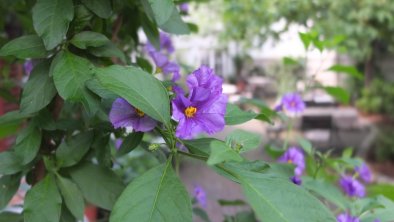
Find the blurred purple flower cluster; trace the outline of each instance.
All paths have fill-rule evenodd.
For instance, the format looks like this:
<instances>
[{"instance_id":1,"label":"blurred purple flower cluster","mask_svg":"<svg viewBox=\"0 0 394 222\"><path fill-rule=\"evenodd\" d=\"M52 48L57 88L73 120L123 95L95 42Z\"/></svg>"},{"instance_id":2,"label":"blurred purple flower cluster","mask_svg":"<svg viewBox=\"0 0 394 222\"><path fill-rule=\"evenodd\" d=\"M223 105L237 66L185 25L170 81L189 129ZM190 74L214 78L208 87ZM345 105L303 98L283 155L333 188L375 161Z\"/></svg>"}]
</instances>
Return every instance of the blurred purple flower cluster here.
<instances>
[{"instance_id":1,"label":"blurred purple flower cluster","mask_svg":"<svg viewBox=\"0 0 394 222\"><path fill-rule=\"evenodd\" d=\"M291 147L280 157L279 157L278 161L282 163L287 163L295 165L294 174L295 174L291 179L292 182L298 185L302 183L301 177L305 169L305 161L304 154L302 150L296 147Z\"/></svg>"},{"instance_id":2,"label":"blurred purple flower cluster","mask_svg":"<svg viewBox=\"0 0 394 222\"><path fill-rule=\"evenodd\" d=\"M339 181L339 184L343 191L350 197L362 198L366 195L366 191L365 187L357 178L359 177L363 182L367 183L371 183L372 181L372 173L367 164L363 163L361 165L354 168L354 175L342 175ZM353 216L348 213L344 213L337 216L337 221L340 222L358 222L360 221L358 217ZM378 222L381 220L377 219L373 222Z\"/></svg>"},{"instance_id":3,"label":"blurred purple flower cluster","mask_svg":"<svg viewBox=\"0 0 394 222\"><path fill-rule=\"evenodd\" d=\"M160 34L159 38L160 42L159 49L157 49L149 42L148 41L145 47L146 51L153 60L156 66L156 72L158 73L162 73L167 76L171 74L173 74L172 79L174 82L180 79L180 68L178 64L169 60L169 56L175 51L172 41L169 35L162 32L160 32Z\"/></svg>"},{"instance_id":4,"label":"blurred purple flower cluster","mask_svg":"<svg viewBox=\"0 0 394 222\"><path fill-rule=\"evenodd\" d=\"M351 197L364 197L365 195L365 189L364 185L356 178L360 177L363 182L368 183L372 182L372 174L368 166L364 163L363 163L359 166L355 167L354 172L356 173L352 176L348 175L342 175L340 179L339 183L341 187L346 194Z\"/></svg>"},{"instance_id":5,"label":"blurred purple flower cluster","mask_svg":"<svg viewBox=\"0 0 394 222\"><path fill-rule=\"evenodd\" d=\"M198 204L199 204L204 208L205 208L207 204L206 193L204 189L200 186L196 185L198 186L195 186L193 192L193 196Z\"/></svg>"},{"instance_id":6,"label":"blurred purple flower cluster","mask_svg":"<svg viewBox=\"0 0 394 222\"><path fill-rule=\"evenodd\" d=\"M360 222L359 218L355 217L354 217L351 215L347 213L344 213L337 216L337 221L340 222Z\"/></svg>"},{"instance_id":7,"label":"blurred purple flower cluster","mask_svg":"<svg viewBox=\"0 0 394 222\"><path fill-rule=\"evenodd\" d=\"M288 93L282 96L280 103L273 109L276 111L284 111L290 114L299 114L303 112L306 106L301 96L297 93Z\"/></svg>"}]
</instances>

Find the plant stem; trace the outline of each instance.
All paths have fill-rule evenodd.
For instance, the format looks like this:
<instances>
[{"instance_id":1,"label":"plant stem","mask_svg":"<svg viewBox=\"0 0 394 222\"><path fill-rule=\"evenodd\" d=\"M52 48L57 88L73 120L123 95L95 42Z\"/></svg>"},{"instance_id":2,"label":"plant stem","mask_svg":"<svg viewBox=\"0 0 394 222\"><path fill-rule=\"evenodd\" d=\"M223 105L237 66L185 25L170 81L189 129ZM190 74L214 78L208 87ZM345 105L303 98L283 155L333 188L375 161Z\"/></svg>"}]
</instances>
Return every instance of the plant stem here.
<instances>
[{"instance_id":1,"label":"plant stem","mask_svg":"<svg viewBox=\"0 0 394 222\"><path fill-rule=\"evenodd\" d=\"M282 148L284 149L282 150L286 150L288 145L288 142L290 138L290 132L292 131L293 125L293 118L289 118L288 127L287 129L285 141Z\"/></svg>"},{"instance_id":2,"label":"plant stem","mask_svg":"<svg viewBox=\"0 0 394 222\"><path fill-rule=\"evenodd\" d=\"M179 155L175 155L174 160L175 158L175 169L176 175L180 176L179 175L179 171L180 161Z\"/></svg>"}]
</instances>

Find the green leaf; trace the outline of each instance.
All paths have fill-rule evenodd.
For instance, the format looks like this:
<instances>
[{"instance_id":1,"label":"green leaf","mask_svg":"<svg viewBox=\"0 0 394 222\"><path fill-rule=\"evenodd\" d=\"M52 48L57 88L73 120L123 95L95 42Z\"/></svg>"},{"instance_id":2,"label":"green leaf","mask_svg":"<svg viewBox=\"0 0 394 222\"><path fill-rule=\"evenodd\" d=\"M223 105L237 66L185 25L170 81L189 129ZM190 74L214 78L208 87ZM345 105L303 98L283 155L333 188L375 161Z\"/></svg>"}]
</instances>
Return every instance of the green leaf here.
<instances>
[{"instance_id":1,"label":"green leaf","mask_svg":"<svg viewBox=\"0 0 394 222\"><path fill-rule=\"evenodd\" d=\"M226 124L227 125L235 125L243 123L255 118L257 115L256 113L252 112L247 112L242 110L237 106L233 104L229 103L227 105L225 118Z\"/></svg>"},{"instance_id":2,"label":"green leaf","mask_svg":"<svg viewBox=\"0 0 394 222\"><path fill-rule=\"evenodd\" d=\"M325 91L332 96L337 100L340 102L344 104L348 104L350 99L350 95L349 94L346 90L341 87L324 87Z\"/></svg>"},{"instance_id":3,"label":"green leaf","mask_svg":"<svg viewBox=\"0 0 394 222\"><path fill-rule=\"evenodd\" d=\"M312 155L312 150L313 148L311 143L307 140L302 138L298 138L298 142L302 148L308 155Z\"/></svg>"},{"instance_id":4,"label":"green leaf","mask_svg":"<svg viewBox=\"0 0 394 222\"><path fill-rule=\"evenodd\" d=\"M136 60L137 65L142 69L147 72L150 73L152 73L153 69L152 64L147 60L141 57L137 57Z\"/></svg>"},{"instance_id":5,"label":"green leaf","mask_svg":"<svg viewBox=\"0 0 394 222\"><path fill-rule=\"evenodd\" d=\"M45 58L48 54L48 53L45 48L41 38L36 35L25 35L27 36L22 36L17 38L10 41L6 44L0 49L0 56L14 56L21 59L34 58Z\"/></svg>"},{"instance_id":6,"label":"green leaf","mask_svg":"<svg viewBox=\"0 0 394 222\"><path fill-rule=\"evenodd\" d=\"M97 95L104 99L107 99L111 101L115 100L118 96L115 94L107 90L102 86L98 80L99 79L92 78L94 79L87 80L85 83L86 87Z\"/></svg>"},{"instance_id":7,"label":"green leaf","mask_svg":"<svg viewBox=\"0 0 394 222\"><path fill-rule=\"evenodd\" d=\"M110 57L108 58L116 57L120 59L123 63L126 63L126 58L124 54L114 43L110 42L108 42L108 43L102 46L98 47L92 47L88 48L88 51L95 56L100 57Z\"/></svg>"},{"instance_id":8,"label":"green leaf","mask_svg":"<svg viewBox=\"0 0 394 222\"><path fill-rule=\"evenodd\" d=\"M93 66L89 61L83 58L66 51L59 53L56 57L52 63L53 69L52 75L53 73L54 82L59 94L63 99L73 101L82 101L86 93L85 82L92 77L92 70Z\"/></svg>"},{"instance_id":9,"label":"green leaf","mask_svg":"<svg viewBox=\"0 0 394 222\"><path fill-rule=\"evenodd\" d=\"M162 25L164 24L171 19L170 17L172 16L173 12L174 11L178 12L172 0L148 0L154 15L156 21L158 25Z\"/></svg>"},{"instance_id":10,"label":"green leaf","mask_svg":"<svg viewBox=\"0 0 394 222\"><path fill-rule=\"evenodd\" d=\"M86 49L89 47L98 47L103 46L109 42L110 40L104 35L103 34L90 31L82 31L84 32L77 33L70 41L73 45L81 49Z\"/></svg>"},{"instance_id":11,"label":"green leaf","mask_svg":"<svg viewBox=\"0 0 394 222\"><path fill-rule=\"evenodd\" d=\"M4 211L0 213L0 221L3 222L23 222L23 215L12 212L11 212Z\"/></svg>"},{"instance_id":12,"label":"green leaf","mask_svg":"<svg viewBox=\"0 0 394 222\"><path fill-rule=\"evenodd\" d=\"M177 9L176 9L174 5L173 10L171 16L164 24L159 24L160 28L166 32L176 34L180 34L178 35L185 34L189 34L190 32L188 25L184 22L179 14ZM157 0L155 1L159 1L161 0Z\"/></svg>"},{"instance_id":13,"label":"green leaf","mask_svg":"<svg viewBox=\"0 0 394 222\"><path fill-rule=\"evenodd\" d=\"M290 57L284 57L282 61L284 65L298 65L299 63L298 61Z\"/></svg>"},{"instance_id":14,"label":"green leaf","mask_svg":"<svg viewBox=\"0 0 394 222\"><path fill-rule=\"evenodd\" d=\"M38 152L41 144L42 136L41 130L34 125L35 124L30 124L30 125L22 130L19 134L16 139L15 148L14 146L15 153L19 158L20 164L24 165L31 162L37 155Z\"/></svg>"},{"instance_id":15,"label":"green leaf","mask_svg":"<svg viewBox=\"0 0 394 222\"><path fill-rule=\"evenodd\" d=\"M25 222L50 222L59 221L61 212L62 199L56 185L53 175L49 174L45 178L35 185L27 192L24 203L24 209L23 213Z\"/></svg>"},{"instance_id":16,"label":"green leaf","mask_svg":"<svg viewBox=\"0 0 394 222\"><path fill-rule=\"evenodd\" d=\"M149 41L156 49L160 49L160 43L159 32L157 27L145 14L141 14L140 18L141 20L141 24L142 28L146 35Z\"/></svg>"},{"instance_id":17,"label":"green leaf","mask_svg":"<svg viewBox=\"0 0 394 222\"><path fill-rule=\"evenodd\" d=\"M271 124L272 126L273 124L273 123L270 117L263 113L258 114L255 118L255 119L263 121Z\"/></svg>"},{"instance_id":18,"label":"green leaf","mask_svg":"<svg viewBox=\"0 0 394 222\"><path fill-rule=\"evenodd\" d=\"M70 211L65 205L64 203L61 210L61 217L59 222L76 222L76 218L74 217Z\"/></svg>"},{"instance_id":19,"label":"green leaf","mask_svg":"<svg viewBox=\"0 0 394 222\"><path fill-rule=\"evenodd\" d=\"M188 140L184 140L182 141L183 143L191 153L206 157L209 157L211 150L210 145L212 141L220 141L220 140L212 138L198 138L200 139Z\"/></svg>"},{"instance_id":20,"label":"green leaf","mask_svg":"<svg viewBox=\"0 0 394 222\"><path fill-rule=\"evenodd\" d=\"M111 168L113 164L113 156L111 153L111 148L109 144L110 139L109 135L101 134L103 135L96 134L93 142L92 147L95 153L95 155L97 159L98 164L105 167Z\"/></svg>"},{"instance_id":21,"label":"green leaf","mask_svg":"<svg viewBox=\"0 0 394 222\"><path fill-rule=\"evenodd\" d=\"M0 125L10 124L14 123L18 123L23 119L28 118L32 116L32 114L29 114L21 113L18 111L12 111L0 116Z\"/></svg>"},{"instance_id":22,"label":"green leaf","mask_svg":"<svg viewBox=\"0 0 394 222\"><path fill-rule=\"evenodd\" d=\"M229 200L219 199L218 202L219 205L224 206L244 206L248 204L244 201L239 199L233 200Z\"/></svg>"},{"instance_id":23,"label":"green leaf","mask_svg":"<svg viewBox=\"0 0 394 222\"><path fill-rule=\"evenodd\" d=\"M97 77L104 88L116 94L125 99L131 104L139 109L151 117L168 125L170 124L170 103L167 91L161 83L161 82L149 74L140 69L131 66L127 67L117 65L113 65L109 67L96 69Z\"/></svg>"},{"instance_id":24,"label":"green leaf","mask_svg":"<svg viewBox=\"0 0 394 222\"><path fill-rule=\"evenodd\" d=\"M98 16L105 19L110 17L112 13L112 9L110 0L81 0L81 1L88 9L92 11Z\"/></svg>"},{"instance_id":25,"label":"green leaf","mask_svg":"<svg viewBox=\"0 0 394 222\"><path fill-rule=\"evenodd\" d=\"M273 175L273 177L279 178L277 177L283 178L282 173L282 169L278 170L276 169L272 170L272 165L274 164L268 165L268 164L264 162L259 160L258 160L253 161L233 162L223 163L222 165L218 165L213 168L217 173L237 183L241 183L240 182L236 174L235 174L231 171L228 169L236 168L239 170L243 170L249 172L261 173L265 173L267 175ZM294 173L294 169L290 169L289 171L289 175L293 175ZM290 177L286 175L286 180Z\"/></svg>"},{"instance_id":26,"label":"green leaf","mask_svg":"<svg viewBox=\"0 0 394 222\"><path fill-rule=\"evenodd\" d=\"M393 191L394 189L394 185L390 184L372 184L367 186L367 189L369 196L382 195L394 201L394 195Z\"/></svg>"},{"instance_id":27,"label":"green leaf","mask_svg":"<svg viewBox=\"0 0 394 222\"><path fill-rule=\"evenodd\" d=\"M257 134L238 129L237 129L232 132L226 137L226 143L231 147L237 149L241 152L245 152L254 149L258 148L261 142L261 136Z\"/></svg>"},{"instance_id":28,"label":"green leaf","mask_svg":"<svg viewBox=\"0 0 394 222\"><path fill-rule=\"evenodd\" d=\"M264 221L287 222L309 221L324 222L335 222L336 220L327 208L317 199L303 189L292 183L288 179L275 178L267 176L263 174L250 172L233 168L232 172L239 180L245 195L249 203L256 213L259 219Z\"/></svg>"},{"instance_id":29,"label":"green leaf","mask_svg":"<svg viewBox=\"0 0 394 222\"><path fill-rule=\"evenodd\" d=\"M146 172L141 176L131 182L119 198L116 203L111 214L110 222L139 221L140 222L154 222L158 221L167 222L192 222L192 212L191 201L188 193L180 180L174 172L171 166L171 158L168 159L166 164L162 164L153 168Z\"/></svg>"},{"instance_id":30,"label":"green leaf","mask_svg":"<svg viewBox=\"0 0 394 222\"><path fill-rule=\"evenodd\" d=\"M57 149L56 152L57 165L61 167L68 167L77 164L83 157L88 151L92 143L93 139L93 132L88 131L90 132L87 132L81 133L72 137L68 140L62 142Z\"/></svg>"},{"instance_id":31,"label":"green leaf","mask_svg":"<svg viewBox=\"0 0 394 222\"><path fill-rule=\"evenodd\" d=\"M302 180L302 186L309 190L318 195L318 197L322 197L334 204L343 210L346 210L350 205L349 201L346 198L338 188L330 183L322 180L315 180L309 177L303 177Z\"/></svg>"},{"instance_id":32,"label":"green leaf","mask_svg":"<svg viewBox=\"0 0 394 222\"><path fill-rule=\"evenodd\" d=\"M20 127L20 123L18 122L14 122L16 123L12 123L4 124L0 125L0 139L2 139L16 134Z\"/></svg>"},{"instance_id":33,"label":"green leaf","mask_svg":"<svg viewBox=\"0 0 394 222\"><path fill-rule=\"evenodd\" d=\"M33 24L35 29L38 34L43 40L46 49L50 50L54 48L62 42L66 35L69 25L72 20L74 16L74 9L72 0L38 0L32 10Z\"/></svg>"},{"instance_id":34,"label":"green leaf","mask_svg":"<svg viewBox=\"0 0 394 222\"><path fill-rule=\"evenodd\" d=\"M123 141L118 151L117 156L120 156L128 153L135 149L140 143L142 140L144 133L142 132L134 132L130 134L123 140Z\"/></svg>"},{"instance_id":35,"label":"green leaf","mask_svg":"<svg viewBox=\"0 0 394 222\"><path fill-rule=\"evenodd\" d=\"M384 204L379 203L382 196L379 196L375 197L367 197L360 199L358 199L354 200L351 206L352 213L355 215L361 215L368 212L368 211L372 211L376 209L383 208L384 208Z\"/></svg>"},{"instance_id":36,"label":"green leaf","mask_svg":"<svg viewBox=\"0 0 394 222\"><path fill-rule=\"evenodd\" d=\"M82 220L84 215L84 208L85 206L81 191L79 189L75 183L74 183L70 180L66 178L64 178L59 175L57 175L57 183L60 191L64 199L65 204L70 211L77 219Z\"/></svg>"},{"instance_id":37,"label":"green leaf","mask_svg":"<svg viewBox=\"0 0 394 222\"><path fill-rule=\"evenodd\" d=\"M198 33L199 29L198 25L197 25L193 23L185 23L187 24L190 31L190 32L194 33Z\"/></svg>"},{"instance_id":38,"label":"green leaf","mask_svg":"<svg viewBox=\"0 0 394 222\"><path fill-rule=\"evenodd\" d=\"M20 111L23 113L34 113L40 110L45 107L49 104L56 94L56 89L54 85L53 81L51 77L49 77L49 63L43 62L35 66L30 76L28 81L24 87L20 104Z\"/></svg>"},{"instance_id":39,"label":"green leaf","mask_svg":"<svg viewBox=\"0 0 394 222\"><path fill-rule=\"evenodd\" d=\"M241 211L243 212L238 212L236 215L232 216L225 215L225 221L223 222L256 222L257 220L253 211Z\"/></svg>"},{"instance_id":40,"label":"green leaf","mask_svg":"<svg viewBox=\"0 0 394 222\"><path fill-rule=\"evenodd\" d=\"M308 34L310 33L303 33L299 32L299 36L301 40L303 43L305 49L308 49L309 46L312 41L312 39L310 35Z\"/></svg>"},{"instance_id":41,"label":"green leaf","mask_svg":"<svg viewBox=\"0 0 394 222\"><path fill-rule=\"evenodd\" d=\"M14 153L15 152L9 151L3 151L5 152L0 152L0 174L5 175L14 174L22 170L23 168L19 156Z\"/></svg>"},{"instance_id":42,"label":"green leaf","mask_svg":"<svg viewBox=\"0 0 394 222\"><path fill-rule=\"evenodd\" d=\"M364 78L362 73L361 73L353 66L337 65L333 65L327 70L330 71L341 73L343 73L351 76L361 80Z\"/></svg>"},{"instance_id":43,"label":"green leaf","mask_svg":"<svg viewBox=\"0 0 394 222\"><path fill-rule=\"evenodd\" d=\"M124 189L124 185L122 181L112 170L95 165L91 163L84 163L72 168L69 172L73 181L77 184L86 200L91 203L107 210L111 210L115 202L123 190Z\"/></svg>"},{"instance_id":44,"label":"green leaf","mask_svg":"<svg viewBox=\"0 0 394 222\"><path fill-rule=\"evenodd\" d=\"M378 202L385 207L381 208L382 209L374 209L374 210L362 215L360 218L361 220L361 222L375 222L376 219L378 219L382 222L392 222L392 220L394 217L394 202L384 197L380 196L379 197Z\"/></svg>"},{"instance_id":45,"label":"green leaf","mask_svg":"<svg viewBox=\"0 0 394 222\"><path fill-rule=\"evenodd\" d=\"M231 161L235 161L239 162L243 161L243 158L234 150L228 146L223 142L219 141L212 141L210 145L211 149L211 153L207 162L208 165L213 165L224 162Z\"/></svg>"},{"instance_id":46,"label":"green leaf","mask_svg":"<svg viewBox=\"0 0 394 222\"><path fill-rule=\"evenodd\" d=\"M11 175L5 175L0 178L0 210L6 207L10 201L17 191L19 187L21 178L21 174L15 174Z\"/></svg>"},{"instance_id":47,"label":"green leaf","mask_svg":"<svg viewBox=\"0 0 394 222\"><path fill-rule=\"evenodd\" d=\"M193 211L193 214L199 216L203 221L207 222L211 222L211 220L210 220L208 215L204 209L196 207L194 207L192 211Z\"/></svg>"}]
</instances>

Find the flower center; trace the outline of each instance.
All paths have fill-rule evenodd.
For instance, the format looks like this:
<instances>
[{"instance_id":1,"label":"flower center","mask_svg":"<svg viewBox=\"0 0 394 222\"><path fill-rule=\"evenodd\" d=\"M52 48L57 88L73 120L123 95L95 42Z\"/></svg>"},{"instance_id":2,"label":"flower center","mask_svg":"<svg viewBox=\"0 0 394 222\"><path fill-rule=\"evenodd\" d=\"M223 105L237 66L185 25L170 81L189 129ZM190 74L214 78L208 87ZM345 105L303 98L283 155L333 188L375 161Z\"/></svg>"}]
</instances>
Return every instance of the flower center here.
<instances>
[{"instance_id":1,"label":"flower center","mask_svg":"<svg viewBox=\"0 0 394 222\"><path fill-rule=\"evenodd\" d=\"M290 105L291 107L295 107L296 104L295 101L291 101Z\"/></svg>"},{"instance_id":2,"label":"flower center","mask_svg":"<svg viewBox=\"0 0 394 222\"><path fill-rule=\"evenodd\" d=\"M290 158L287 162L290 164L294 163L293 162Z\"/></svg>"},{"instance_id":3,"label":"flower center","mask_svg":"<svg viewBox=\"0 0 394 222\"><path fill-rule=\"evenodd\" d=\"M192 106L190 106L186 108L184 112L185 114L188 118L193 117L194 117L195 113L197 112L197 108Z\"/></svg>"},{"instance_id":4,"label":"flower center","mask_svg":"<svg viewBox=\"0 0 394 222\"><path fill-rule=\"evenodd\" d=\"M159 74L157 73L162 73L163 72L161 68L160 67L156 67L156 73Z\"/></svg>"},{"instance_id":5,"label":"flower center","mask_svg":"<svg viewBox=\"0 0 394 222\"><path fill-rule=\"evenodd\" d=\"M140 110L136 108L135 110L138 116L142 117L146 114Z\"/></svg>"}]
</instances>

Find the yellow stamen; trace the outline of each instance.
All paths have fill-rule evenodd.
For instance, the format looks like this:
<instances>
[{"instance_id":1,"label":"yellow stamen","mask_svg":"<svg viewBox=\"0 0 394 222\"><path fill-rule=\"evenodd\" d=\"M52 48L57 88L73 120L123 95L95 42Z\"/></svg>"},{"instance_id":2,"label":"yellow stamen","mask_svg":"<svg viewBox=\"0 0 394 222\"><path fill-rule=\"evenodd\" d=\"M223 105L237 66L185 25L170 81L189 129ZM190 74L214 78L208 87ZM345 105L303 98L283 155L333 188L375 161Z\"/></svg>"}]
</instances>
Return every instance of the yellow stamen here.
<instances>
[{"instance_id":1,"label":"yellow stamen","mask_svg":"<svg viewBox=\"0 0 394 222\"><path fill-rule=\"evenodd\" d=\"M146 114L140 110L136 108L135 110L138 116L142 117Z\"/></svg>"},{"instance_id":2,"label":"yellow stamen","mask_svg":"<svg viewBox=\"0 0 394 222\"><path fill-rule=\"evenodd\" d=\"M197 108L192 106L190 106L186 108L184 112L185 114L188 118L193 117L194 117L195 113L197 112Z\"/></svg>"},{"instance_id":3,"label":"yellow stamen","mask_svg":"<svg viewBox=\"0 0 394 222\"><path fill-rule=\"evenodd\" d=\"M155 70L156 74L162 73L163 72L161 68L160 67L156 67L156 72Z\"/></svg>"},{"instance_id":4,"label":"yellow stamen","mask_svg":"<svg viewBox=\"0 0 394 222\"><path fill-rule=\"evenodd\" d=\"M167 89L169 91L173 91L173 87L172 86L168 86Z\"/></svg>"},{"instance_id":5,"label":"yellow stamen","mask_svg":"<svg viewBox=\"0 0 394 222\"><path fill-rule=\"evenodd\" d=\"M294 163L293 162L290 158L287 162L290 164Z\"/></svg>"}]
</instances>

